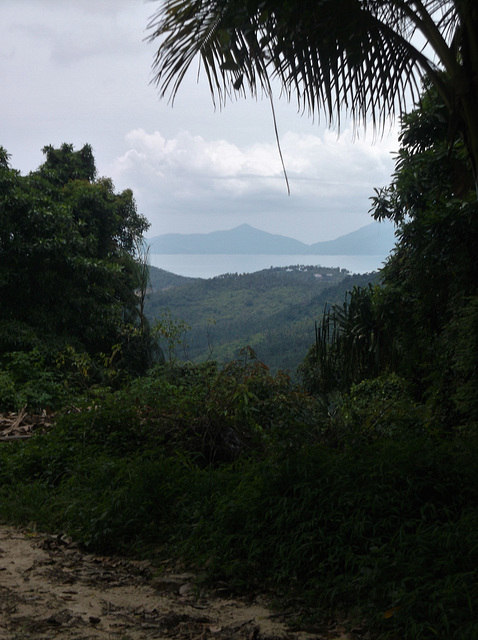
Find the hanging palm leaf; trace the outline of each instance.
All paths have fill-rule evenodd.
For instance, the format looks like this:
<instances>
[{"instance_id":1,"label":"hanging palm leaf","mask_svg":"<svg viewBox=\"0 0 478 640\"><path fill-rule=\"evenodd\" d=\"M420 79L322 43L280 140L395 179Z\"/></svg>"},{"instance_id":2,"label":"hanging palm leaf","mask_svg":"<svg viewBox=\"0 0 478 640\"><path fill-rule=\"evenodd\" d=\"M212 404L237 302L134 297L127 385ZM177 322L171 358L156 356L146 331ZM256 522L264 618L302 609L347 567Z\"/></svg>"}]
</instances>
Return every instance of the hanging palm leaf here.
<instances>
[{"instance_id":1,"label":"hanging palm leaf","mask_svg":"<svg viewBox=\"0 0 478 640\"><path fill-rule=\"evenodd\" d=\"M382 129L390 116L403 112L407 99L416 97L424 75L437 88L449 112L454 128L461 134L469 153L475 178L478 164L478 11L475 0L166 0L149 24L149 41L161 40L154 62L155 80L162 96L168 95L173 100L192 62L200 56L214 101L222 106L233 94L271 95L271 82L278 81L285 96L290 100L295 96L300 109L317 116L324 111L329 124L340 125L342 115L350 116L357 126L370 121L375 129Z\"/></svg>"}]
</instances>

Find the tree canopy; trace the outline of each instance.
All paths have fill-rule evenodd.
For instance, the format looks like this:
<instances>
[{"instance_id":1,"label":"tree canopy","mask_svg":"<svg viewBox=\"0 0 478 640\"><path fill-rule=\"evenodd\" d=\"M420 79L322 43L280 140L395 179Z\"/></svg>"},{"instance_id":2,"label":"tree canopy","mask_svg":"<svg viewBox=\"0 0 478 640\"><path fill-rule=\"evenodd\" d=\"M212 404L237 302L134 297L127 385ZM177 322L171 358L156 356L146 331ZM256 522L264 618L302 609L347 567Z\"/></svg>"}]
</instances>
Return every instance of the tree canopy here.
<instances>
[{"instance_id":1,"label":"tree canopy","mask_svg":"<svg viewBox=\"0 0 478 640\"><path fill-rule=\"evenodd\" d=\"M470 173L464 163L463 143L458 137L447 143L448 127L445 107L434 89L425 94L420 107L403 117L400 139L401 146L396 158L396 169L390 186L376 191L371 211L376 219L389 218L397 225L397 243L380 274L380 286L368 289L354 288L345 303L326 310L317 330L316 344L312 347L302 368L303 380L310 390L321 393L348 392L353 385L393 373L406 380L417 402L426 405L435 423L452 430L457 426L478 425L478 406L476 364L478 360L477 335L478 319L477 270L478 206Z\"/></svg>"},{"instance_id":2,"label":"tree canopy","mask_svg":"<svg viewBox=\"0 0 478 640\"><path fill-rule=\"evenodd\" d=\"M91 353L108 349L120 341L121 326L138 323L136 288L140 286L141 275L137 259L137 247L148 224L145 218L137 213L133 195L130 189L116 194L111 179L97 178L93 154L89 144L75 152L72 145L64 144L58 149L48 146L44 148L45 163L25 177L10 167L8 153L0 149L0 293L1 299L0 320L5 330L0 332L0 351L28 348L28 344L21 344L21 335L50 336L81 346Z\"/></svg>"},{"instance_id":3,"label":"tree canopy","mask_svg":"<svg viewBox=\"0 0 478 640\"><path fill-rule=\"evenodd\" d=\"M169 92L173 100L194 58L199 55L205 70L213 98L222 103L235 92L256 94L261 91L271 95L271 80L278 80L286 98L296 97L299 107L315 115L325 110L329 123L340 124L341 112L350 115L358 126L371 119L374 127L383 128L389 116L404 112L408 97L418 97L423 76L436 88L448 112L451 130L460 134L467 150L476 183L478 159L478 8L473 0L271 0L166 0L149 24L150 40L160 39L160 43L154 62L155 80L163 96Z\"/></svg>"}]
</instances>

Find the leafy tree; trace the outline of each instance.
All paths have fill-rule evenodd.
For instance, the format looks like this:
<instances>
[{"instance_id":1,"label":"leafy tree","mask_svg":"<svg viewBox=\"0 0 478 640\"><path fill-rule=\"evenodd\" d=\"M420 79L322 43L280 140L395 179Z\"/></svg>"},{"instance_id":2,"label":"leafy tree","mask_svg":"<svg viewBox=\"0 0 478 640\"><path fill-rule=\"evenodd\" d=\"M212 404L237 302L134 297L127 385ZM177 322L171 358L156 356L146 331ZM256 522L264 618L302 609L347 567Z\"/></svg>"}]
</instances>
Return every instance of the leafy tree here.
<instances>
[{"instance_id":1,"label":"leafy tree","mask_svg":"<svg viewBox=\"0 0 478 640\"><path fill-rule=\"evenodd\" d=\"M141 285L141 266L137 259L137 248L148 225L146 219L137 213L132 191L115 192L112 182L109 178L96 178L96 169L91 147L87 145L75 152L72 145L63 144L60 149L44 147L45 162L35 171L24 177L10 167L6 151L2 149L0 156L0 288L1 352L33 347L35 338L49 336L67 343L72 342L93 353L110 349L116 343L127 343L124 327L135 327L139 323L136 290ZM23 327L23 335L31 337L22 345L13 338L19 331L19 327Z\"/></svg>"},{"instance_id":2,"label":"leafy tree","mask_svg":"<svg viewBox=\"0 0 478 640\"><path fill-rule=\"evenodd\" d=\"M393 310L393 328L396 346L400 354L399 366L402 374L414 382L416 396L426 400L433 408L434 415L447 424L455 424L472 419L476 422L476 394L470 394L476 367L476 304L478 273L475 256L478 250L478 212L471 173L464 164L465 152L461 138L450 139L449 127L442 101L433 89L424 98L420 107L403 118L400 150L392 183L387 189L377 191L372 210L376 219L391 218L398 224L396 249L382 271L383 283L383 303Z\"/></svg>"},{"instance_id":3,"label":"leafy tree","mask_svg":"<svg viewBox=\"0 0 478 640\"><path fill-rule=\"evenodd\" d=\"M96 178L96 170L93 153L91 146L87 144L78 152L74 152L73 145L64 143L58 150L49 145L44 147L43 152L46 158L45 163L40 167L39 172L43 177L61 186L73 180L84 180L91 182Z\"/></svg>"},{"instance_id":4,"label":"leafy tree","mask_svg":"<svg viewBox=\"0 0 478 640\"><path fill-rule=\"evenodd\" d=\"M316 344L311 348L302 369L303 378L309 389L318 393L347 392L352 384L393 371L410 382L415 401L427 404L434 421L449 426L478 424L476 381L477 348L476 341L478 271L475 257L478 250L478 210L471 172L466 164L463 141L457 136L450 140L446 110L436 90L431 87L423 97L421 106L402 118L401 146L396 159L396 168L390 187L376 191L371 211L376 219L389 218L397 224L397 245L381 272L381 286L369 290L353 289L345 303L327 312L318 327Z\"/></svg>"},{"instance_id":5,"label":"leafy tree","mask_svg":"<svg viewBox=\"0 0 478 640\"><path fill-rule=\"evenodd\" d=\"M438 92L447 112L452 131L459 133L469 155L474 181L478 187L478 13L475 0L302 0L298 2L282 0L170 0L163 4L150 23L151 41L159 37L161 41L154 63L157 83L163 96L170 91L173 99L193 59L200 53L213 97L223 103L234 90L256 94L261 90L271 97L271 79L277 79L289 100L295 93L299 107L313 114L325 109L329 123L340 120L343 111L352 116L355 123L364 124L369 116L375 127L384 125L389 115L404 111L407 93L416 96L419 91L419 78L426 76Z\"/></svg>"},{"instance_id":6,"label":"leafy tree","mask_svg":"<svg viewBox=\"0 0 478 640\"><path fill-rule=\"evenodd\" d=\"M384 189L376 190L376 196L373 200L373 215L377 220L390 219L398 225L417 218L444 202L474 202L473 177L466 161L466 152L463 143L453 130L444 104L438 92L427 82L418 107L401 118L400 148L396 157L396 166L391 185Z\"/></svg>"}]
</instances>

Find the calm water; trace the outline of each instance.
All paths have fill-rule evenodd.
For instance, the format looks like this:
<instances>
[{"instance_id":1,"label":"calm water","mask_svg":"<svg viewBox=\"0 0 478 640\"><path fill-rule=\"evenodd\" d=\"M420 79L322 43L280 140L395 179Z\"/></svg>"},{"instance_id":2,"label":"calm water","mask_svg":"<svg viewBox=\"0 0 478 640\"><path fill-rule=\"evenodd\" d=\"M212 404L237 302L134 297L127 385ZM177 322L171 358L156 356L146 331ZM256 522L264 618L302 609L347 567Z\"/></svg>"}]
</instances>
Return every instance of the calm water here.
<instances>
[{"instance_id":1,"label":"calm water","mask_svg":"<svg viewBox=\"0 0 478 640\"><path fill-rule=\"evenodd\" d=\"M279 267L295 265L319 265L325 267L338 267L354 273L367 273L378 270L386 259L386 255L369 255L361 256L339 255L326 256L314 255L256 255L190 254L150 254L149 257L151 265L178 275L191 277L210 278L227 273L250 273L271 267Z\"/></svg>"}]
</instances>

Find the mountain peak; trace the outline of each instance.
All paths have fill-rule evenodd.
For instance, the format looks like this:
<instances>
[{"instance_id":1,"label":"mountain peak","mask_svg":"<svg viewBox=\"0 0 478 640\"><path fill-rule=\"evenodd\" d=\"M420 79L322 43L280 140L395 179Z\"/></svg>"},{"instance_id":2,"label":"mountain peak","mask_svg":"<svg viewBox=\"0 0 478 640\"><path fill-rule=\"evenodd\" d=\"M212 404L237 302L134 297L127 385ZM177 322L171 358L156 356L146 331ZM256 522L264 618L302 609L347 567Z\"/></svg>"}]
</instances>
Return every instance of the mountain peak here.
<instances>
[{"instance_id":1,"label":"mountain peak","mask_svg":"<svg viewBox=\"0 0 478 640\"><path fill-rule=\"evenodd\" d=\"M333 240L308 245L292 238L259 230L246 223L229 230L216 231L200 234L167 234L149 239L151 253L176 254L254 254L287 255L375 255L388 254L394 245L394 226L381 223L373 222L364 227Z\"/></svg>"}]
</instances>

